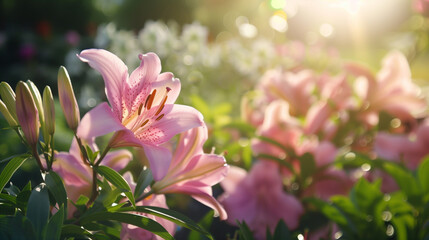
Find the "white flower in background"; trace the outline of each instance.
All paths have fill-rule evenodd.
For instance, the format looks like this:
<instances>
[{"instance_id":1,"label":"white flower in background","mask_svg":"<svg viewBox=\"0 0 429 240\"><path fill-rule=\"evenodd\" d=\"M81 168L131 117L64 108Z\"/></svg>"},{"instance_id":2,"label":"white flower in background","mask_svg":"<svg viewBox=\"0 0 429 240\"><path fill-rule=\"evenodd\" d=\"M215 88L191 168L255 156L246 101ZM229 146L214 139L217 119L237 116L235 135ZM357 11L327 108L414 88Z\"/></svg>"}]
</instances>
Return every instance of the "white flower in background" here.
<instances>
[{"instance_id":1,"label":"white flower in background","mask_svg":"<svg viewBox=\"0 0 429 240\"><path fill-rule=\"evenodd\" d=\"M269 40L265 39L258 39L252 43L251 51L252 51L253 58L257 61L257 65L260 66L266 66L275 56L275 52L274 45Z\"/></svg>"},{"instance_id":2,"label":"white flower in background","mask_svg":"<svg viewBox=\"0 0 429 240\"><path fill-rule=\"evenodd\" d=\"M208 33L208 29L197 22L195 22L191 24L184 25L183 30L181 36L181 41L184 46L184 47L189 54L192 55L196 56L200 54L204 51L207 46Z\"/></svg>"},{"instance_id":3,"label":"white flower in background","mask_svg":"<svg viewBox=\"0 0 429 240\"><path fill-rule=\"evenodd\" d=\"M75 56L80 53L79 52L77 49L72 49L66 54L65 59L65 65L67 69L69 74L73 76L74 75L79 75L84 69L84 63L83 63Z\"/></svg>"},{"instance_id":4,"label":"white flower in background","mask_svg":"<svg viewBox=\"0 0 429 240\"><path fill-rule=\"evenodd\" d=\"M161 21L149 21L145 23L145 27L141 29L138 35L138 39L144 51L147 52L151 51L156 52L159 57L163 58L168 56L178 45L178 41L176 36L173 31L170 31L169 27Z\"/></svg>"},{"instance_id":5,"label":"white flower in background","mask_svg":"<svg viewBox=\"0 0 429 240\"><path fill-rule=\"evenodd\" d=\"M136 53L142 52L137 43L137 39L132 31L121 30L116 32L116 33L112 38L111 42L110 51L115 53L119 58L123 59L126 65L131 69L136 68L139 64L139 60L136 56Z\"/></svg>"},{"instance_id":6,"label":"white flower in background","mask_svg":"<svg viewBox=\"0 0 429 240\"><path fill-rule=\"evenodd\" d=\"M216 68L220 65L222 50L220 46L221 45L212 45L209 47L207 47L204 53L203 60L202 58L204 66L211 68Z\"/></svg>"},{"instance_id":7,"label":"white flower in background","mask_svg":"<svg viewBox=\"0 0 429 240\"><path fill-rule=\"evenodd\" d=\"M253 57L251 51L244 46L238 40L234 39L227 42L223 52L226 59L234 68L238 73L249 76L257 73L258 64L258 60Z\"/></svg>"},{"instance_id":8,"label":"white flower in background","mask_svg":"<svg viewBox=\"0 0 429 240\"><path fill-rule=\"evenodd\" d=\"M116 27L114 23L110 23L106 25L103 25L105 24L99 26L97 30L97 34L94 43L97 48L108 48L112 38L113 38L116 33Z\"/></svg>"}]
</instances>

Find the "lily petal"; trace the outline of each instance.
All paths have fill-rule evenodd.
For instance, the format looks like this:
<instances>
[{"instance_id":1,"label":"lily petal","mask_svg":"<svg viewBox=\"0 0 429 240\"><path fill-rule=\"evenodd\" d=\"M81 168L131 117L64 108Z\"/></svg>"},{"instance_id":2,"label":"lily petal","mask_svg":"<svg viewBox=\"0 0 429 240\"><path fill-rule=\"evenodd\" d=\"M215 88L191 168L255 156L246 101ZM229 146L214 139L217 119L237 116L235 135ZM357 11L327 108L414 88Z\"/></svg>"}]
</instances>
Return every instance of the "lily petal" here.
<instances>
[{"instance_id":1,"label":"lily petal","mask_svg":"<svg viewBox=\"0 0 429 240\"><path fill-rule=\"evenodd\" d=\"M125 128L122 124L115 116L108 104L104 102L99 105L91 110L82 118L81 122L78 127L77 131L77 135L82 138L87 139L92 139L90 138L101 136L114 131L125 129Z\"/></svg>"},{"instance_id":2,"label":"lily petal","mask_svg":"<svg viewBox=\"0 0 429 240\"><path fill-rule=\"evenodd\" d=\"M107 154L104 159L103 158L102 165L108 166L117 171L121 170L129 163L132 158L132 155L130 151L123 149L121 150L113 151Z\"/></svg>"},{"instance_id":3,"label":"lily petal","mask_svg":"<svg viewBox=\"0 0 429 240\"><path fill-rule=\"evenodd\" d=\"M195 109L191 107L182 105L174 104L175 105L169 104L170 105L165 105L163 113L166 116L159 120L154 122L149 128L142 133L137 136L136 137L142 140L143 143L148 144L160 145L168 141L177 134L196 127L202 126L203 122L203 117L201 113Z\"/></svg>"},{"instance_id":4,"label":"lily petal","mask_svg":"<svg viewBox=\"0 0 429 240\"><path fill-rule=\"evenodd\" d=\"M153 177L155 181L158 181L162 179L167 173L168 167L170 164L172 158L172 154L169 149L160 146L148 145L143 145L144 150L149 162Z\"/></svg>"},{"instance_id":5,"label":"lily petal","mask_svg":"<svg viewBox=\"0 0 429 240\"><path fill-rule=\"evenodd\" d=\"M128 69L122 60L112 53L102 49L89 49L81 52L78 56L83 62L87 62L90 66L98 71L102 76L104 80L105 84L107 98L113 109L114 114L120 121L122 118L122 111L121 107L122 105L121 96L123 88L124 83L127 82L128 76Z\"/></svg>"}]
</instances>

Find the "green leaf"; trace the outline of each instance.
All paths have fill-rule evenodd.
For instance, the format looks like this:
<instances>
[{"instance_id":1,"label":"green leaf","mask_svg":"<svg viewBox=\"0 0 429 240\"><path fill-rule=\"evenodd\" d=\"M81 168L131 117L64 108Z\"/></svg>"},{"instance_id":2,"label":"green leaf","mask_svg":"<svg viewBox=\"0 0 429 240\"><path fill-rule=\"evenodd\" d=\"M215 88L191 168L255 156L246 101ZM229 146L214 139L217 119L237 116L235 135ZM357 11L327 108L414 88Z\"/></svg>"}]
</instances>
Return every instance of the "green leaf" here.
<instances>
[{"instance_id":1,"label":"green leaf","mask_svg":"<svg viewBox=\"0 0 429 240\"><path fill-rule=\"evenodd\" d=\"M62 226L63 226L63 221L66 214L65 213L64 206L61 206L57 213L53 216L52 216L47 225L45 231L45 238L43 239L49 240L60 239Z\"/></svg>"},{"instance_id":2,"label":"green leaf","mask_svg":"<svg viewBox=\"0 0 429 240\"><path fill-rule=\"evenodd\" d=\"M31 191L32 190L31 183L31 181L29 181L22 190L23 191L28 191L26 190Z\"/></svg>"},{"instance_id":3,"label":"green leaf","mask_svg":"<svg viewBox=\"0 0 429 240\"><path fill-rule=\"evenodd\" d=\"M95 160L97 157L99 153L99 151L93 152L90 146L86 145L85 148L86 146L86 151L90 162L93 163L95 162Z\"/></svg>"},{"instance_id":4,"label":"green leaf","mask_svg":"<svg viewBox=\"0 0 429 240\"><path fill-rule=\"evenodd\" d=\"M16 203L16 197L11 195L7 194L0 193L0 199L1 199L5 200L15 205Z\"/></svg>"},{"instance_id":5,"label":"green leaf","mask_svg":"<svg viewBox=\"0 0 429 240\"><path fill-rule=\"evenodd\" d=\"M57 202L59 206L64 205L65 211L66 213L67 211L67 194L65 188L61 179L55 172L51 171L45 175L45 181L47 186L49 190L52 194Z\"/></svg>"},{"instance_id":6,"label":"green leaf","mask_svg":"<svg viewBox=\"0 0 429 240\"><path fill-rule=\"evenodd\" d=\"M93 235L87 230L80 226L69 224L65 225L63 225L61 229L61 239L68 239L68 237L78 237L87 236L91 238Z\"/></svg>"},{"instance_id":7,"label":"green leaf","mask_svg":"<svg viewBox=\"0 0 429 240\"><path fill-rule=\"evenodd\" d=\"M131 208L129 207L120 209L119 211L127 211L140 212L145 213L163 218L175 223L176 224L183 227L196 231L206 236L210 239L213 239L210 233L208 232L197 224L192 220L186 216L178 212L168 209L158 207L148 206L136 206L136 208Z\"/></svg>"},{"instance_id":8,"label":"green leaf","mask_svg":"<svg viewBox=\"0 0 429 240\"><path fill-rule=\"evenodd\" d=\"M151 219L144 216L133 214L124 213L116 212L102 212L93 214L81 219L82 224L88 223L94 221L101 221L112 220L130 224L140 227L149 231L165 239L174 240L174 239L167 231L162 225Z\"/></svg>"},{"instance_id":9,"label":"green leaf","mask_svg":"<svg viewBox=\"0 0 429 240\"><path fill-rule=\"evenodd\" d=\"M33 189L28 202L27 211L26 215L33 225L35 229L38 239L42 239L43 230L48 220L50 207L49 204L49 197L47 188L45 184L41 183Z\"/></svg>"},{"instance_id":10,"label":"green leaf","mask_svg":"<svg viewBox=\"0 0 429 240\"><path fill-rule=\"evenodd\" d=\"M122 191L128 198L129 199L133 206L135 206L135 200L130 187L126 181L119 173L112 169L106 166L97 166L96 171L106 178L106 179L116 187Z\"/></svg>"},{"instance_id":11,"label":"green leaf","mask_svg":"<svg viewBox=\"0 0 429 240\"><path fill-rule=\"evenodd\" d=\"M26 190L19 193L16 198L16 204L19 209L25 214L27 211L27 206L29 198L32 192L30 190Z\"/></svg>"},{"instance_id":12,"label":"green leaf","mask_svg":"<svg viewBox=\"0 0 429 240\"><path fill-rule=\"evenodd\" d=\"M421 186L424 193L427 194L429 193L429 157L426 157L422 162L418 168L417 173L417 175L420 185Z\"/></svg>"},{"instance_id":13,"label":"green leaf","mask_svg":"<svg viewBox=\"0 0 429 240\"><path fill-rule=\"evenodd\" d=\"M410 171L410 170L406 169L395 163L387 161L383 163L382 167L387 173L393 177L400 188L410 199L410 201L413 201L413 199L421 199L420 194L421 196L421 190L418 184L416 179Z\"/></svg>"},{"instance_id":14,"label":"green leaf","mask_svg":"<svg viewBox=\"0 0 429 240\"><path fill-rule=\"evenodd\" d=\"M306 153L299 157L301 170L301 177L303 181L309 177L311 177L315 171L316 170L316 166L315 161L313 155L309 153Z\"/></svg>"},{"instance_id":15,"label":"green leaf","mask_svg":"<svg viewBox=\"0 0 429 240\"><path fill-rule=\"evenodd\" d=\"M361 178L353 187L350 193L350 198L353 203L358 210L369 214L374 212L375 207L383 198L383 194L381 193L379 183L374 183L372 184L363 178Z\"/></svg>"},{"instance_id":16,"label":"green leaf","mask_svg":"<svg viewBox=\"0 0 429 240\"><path fill-rule=\"evenodd\" d=\"M279 221L276 227L274 232L273 239L291 240L292 240L292 237L288 228L283 220L283 219Z\"/></svg>"},{"instance_id":17,"label":"green leaf","mask_svg":"<svg viewBox=\"0 0 429 240\"><path fill-rule=\"evenodd\" d=\"M30 156L29 154L22 154L11 159L2 171L0 175L0 192L1 192L7 183L8 183L15 172Z\"/></svg>"},{"instance_id":18,"label":"green leaf","mask_svg":"<svg viewBox=\"0 0 429 240\"><path fill-rule=\"evenodd\" d=\"M144 190L149 186L153 179L152 173L150 169L148 168L144 168L141 172L137 181L137 183L136 187L134 191L134 196L139 197L143 194Z\"/></svg>"},{"instance_id":19,"label":"green leaf","mask_svg":"<svg viewBox=\"0 0 429 240\"><path fill-rule=\"evenodd\" d=\"M198 224L206 229L209 229L213 221L214 212L215 211L211 210L198 222ZM201 240L208 239L208 238L203 236L202 234L197 231L191 231L189 235L188 240L197 240L197 239Z\"/></svg>"},{"instance_id":20,"label":"green leaf","mask_svg":"<svg viewBox=\"0 0 429 240\"><path fill-rule=\"evenodd\" d=\"M238 239L249 240L254 240L254 239L253 235L251 231L247 225L244 221L240 223L237 219L237 224L239 228L239 232L240 238Z\"/></svg>"}]
</instances>

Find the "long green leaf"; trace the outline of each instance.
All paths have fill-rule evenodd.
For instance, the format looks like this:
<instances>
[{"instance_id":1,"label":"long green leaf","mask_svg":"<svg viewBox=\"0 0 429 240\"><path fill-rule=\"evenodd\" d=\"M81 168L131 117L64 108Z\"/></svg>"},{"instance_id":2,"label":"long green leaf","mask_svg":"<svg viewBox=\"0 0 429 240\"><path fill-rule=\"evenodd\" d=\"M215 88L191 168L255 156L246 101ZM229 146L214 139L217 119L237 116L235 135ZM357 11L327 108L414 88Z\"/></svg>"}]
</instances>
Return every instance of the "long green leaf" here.
<instances>
[{"instance_id":1,"label":"long green leaf","mask_svg":"<svg viewBox=\"0 0 429 240\"><path fill-rule=\"evenodd\" d=\"M47 223L49 215L49 196L48 191L46 185L42 183L35 188L33 190L28 201L27 213L26 214L28 218L32 223L36 232L38 239L42 239L42 235L44 227Z\"/></svg>"},{"instance_id":2,"label":"long green leaf","mask_svg":"<svg viewBox=\"0 0 429 240\"><path fill-rule=\"evenodd\" d=\"M151 170L148 168L146 168L141 171L141 172L138 179L137 184L135 189L134 194L137 198L141 196L141 195L147 187L152 182L153 178Z\"/></svg>"},{"instance_id":3,"label":"long green leaf","mask_svg":"<svg viewBox=\"0 0 429 240\"><path fill-rule=\"evenodd\" d=\"M129 185L126 181L119 173L112 169L106 166L98 166L96 170L99 174L103 176L111 183L116 187L122 191L128 198L132 204L134 207L135 205L135 199L133 194Z\"/></svg>"},{"instance_id":4,"label":"long green leaf","mask_svg":"<svg viewBox=\"0 0 429 240\"><path fill-rule=\"evenodd\" d=\"M49 190L52 194L57 202L59 206L64 205L65 211L66 213L67 211L67 194L65 188L61 179L55 172L51 171L45 175L45 181Z\"/></svg>"},{"instance_id":5,"label":"long green leaf","mask_svg":"<svg viewBox=\"0 0 429 240\"><path fill-rule=\"evenodd\" d=\"M81 219L82 224L88 223L94 221L101 221L112 220L130 224L140 227L153 233L163 238L163 239L174 240L174 239L167 231L162 225L151 219L141 215L117 212L102 212L96 213Z\"/></svg>"},{"instance_id":6,"label":"long green leaf","mask_svg":"<svg viewBox=\"0 0 429 240\"><path fill-rule=\"evenodd\" d=\"M2 171L0 175L0 192L2 191L5 186L9 181L15 172L30 156L29 154L22 154L11 159L9 162Z\"/></svg>"},{"instance_id":7,"label":"long green leaf","mask_svg":"<svg viewBox=\"0 0 429 240\"><path fill-rule=\"evenodd\" d=\"M184 215L178 212L168 209L158 207L148 206L136 206L136 208L131 208L129 207L120 209L119 211L131 211L145 213L163 218L172 222L180 226L185 227L192 230L197 231L211 239L213 239L213 238L210 233L201 227L191 219Z\"/></svg>"},{"instance_id":8,"label":"long green leaf","mask_svg":"<svg viewBox=\"0 0 429 240\"><path fill-rule=\"evenodd\" d=\"M68 237L78 237L87 236L91 238L93 235L87 230L80 226L69 224L65 225L63 225L61 229L61 239L65 239Z\"/></svg>"},{"instance_id":9,"label":"long green leaf","mask_svg":"<svg viewBox=\"0 0 429 240\"><path fill-rule=\"evenodd\" d=\"M49 221L46 227L45 232L46 230L44 239L49 240L60 239L61 234L61 230L63 225L64 215L65 217L64 210L65 209L62 205L58 211Z\"/></svg>"},{"instance_id":10,"label":"long green leaf","mask_svg":"<svg viewBox=\"0 0 429 240\"><path fill-rule=\"evenodd\" d=\"M429 193L429 157L426 157L420 165L417 171L417 174L420 185L421 186L423 191L425 194Z\"/></svg>"},{"instance_id":11,"label":"long green leaf","mask_svg":"<svg viewBox=\"0 0 429 240\"><path fill-rule=\"evenodd\" d=\"M237 219L237 224L239 227L239 232L240 238L238 239L249 240L254 240L254 239L253 235L251 231L245 222L246 221L240 222Z\"/></svg>"}]
</instances>

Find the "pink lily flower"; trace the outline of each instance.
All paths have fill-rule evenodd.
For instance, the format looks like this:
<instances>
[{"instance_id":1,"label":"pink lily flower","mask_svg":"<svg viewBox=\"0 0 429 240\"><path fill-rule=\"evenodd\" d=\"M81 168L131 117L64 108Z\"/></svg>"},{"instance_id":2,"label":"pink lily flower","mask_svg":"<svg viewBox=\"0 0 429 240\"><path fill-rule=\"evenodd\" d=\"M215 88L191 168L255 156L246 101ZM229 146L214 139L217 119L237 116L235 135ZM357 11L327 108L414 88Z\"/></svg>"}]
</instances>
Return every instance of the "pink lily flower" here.
<instances>
[{"instance_id":1,"label":"pink lily flower","mask_svg":"<svg viewBox=\"0 0 429 240\"><path fill-rule=\"evenodd\" d=\"M312 104L315 100L312 93L315 87L315 77L311 71L305 70L296 73L290 72L284 72L280 69L274 69L276 70L271 70L265 73L261 80L259 88L263 90L268 101L271 102L277 99L281 99L289 103L289 110L291 115L296 116L304 116Z\"/></svg>"},{"instance_id":2,"label":"pink lily flower","mask_svg":"<svg viewBox=\"0 0 429 240\"><path fill-rule=\"evenodd\" d=\"M92 185L92 170L90 166L84 163L79 147L75 139L71 145L69 152L59 152L55 154L55 160L51 168L63 179L68 198L74 202L82 195L90 197ZM110 152L106 155L101 165L105 165L117 170L123 169L132 158L132 154L127 150L119 150ZM76 207L69 203L68 210L68 218L72 217ZM95 151L97 150L97 146L91 141L88 145Z\"/></svg>"},{"instance_id":3,"label":"pink lily flower","mask_svg":"<svg viewBox=\"0 0 429 240\"><path fill-rule=\"evenodd\" d=\"M361 99L361 118L368 126L375 126L378 122L378 112L384 111L404 121L409 121L415 124L415 118L422 117L426 108L426 104L424 100L420 95L420 88L412 82L410 69L407 60L403 54L399 52L390 52L383 60L382 68L375 77L369 70L361 66L352 64L345 66L349 72L357 76L355 84L355 89L356 95Z\"/></svg>"},{"instance_id":4,"label":"pink lily flower","mask_svg":"<svg viewBox=\"0 0 429 240\"><path fill-rule=\"evenodd\" d=\"M407 135L390 134L381 132L382 133L378 133L375 139L374 147L375 151L379 157L389 160L397 162L403 162L408 168L412 169L416 169L421 162L425 156L429 155L429 151L428 147L429 141L429 119L427 119L419 125L415 131Z\"/></svg>"},{"instance_id":5,"label":"pink lily flower","mask_svg":"<svg viewBox=\"0 0 429 240\"><path fill-rule=\"evenodd\" d=\"M214 209L221 220L225 220L227 215L223 207L216 200L212 195L212 186L220 182L225 176L229 167L226 162L224 157L216 154L205 154L203 151L203 145L207 139L207 128L204 126L195 128L181 134L179 142L174 154L172 161L165 177L152 186L152 190L156 193L160 193L164 194L171 193L179 193L189 195L198 201Z\"/></svg>"},{"instance_id":6,"label":"pink lily flower","mask_svg":"<svg viewBox=\"0 0 429 240\"><path fill-rule=\"evenodd\" d=\"M138 55L141 61L140 66L129 75L126 65L115 55L105 50L99 49L89 49L81 52L78 56L83 62L88 62L90 66L100 72L104 79L107 98L110 104L102 103L90 111L83 119L78 131L78 136L85 138L97 137L112 132L117 132L109 143L109 147L132 146L143 147L155 180L160 180L165 175L172 156L170 151L160 145L170 140L174 135L195 127L201 126L203 122L201 113L191 107L180 105L174 103L180 91L180 81L174 77L172 73L161 73L161 64L157 54L151 53Z\"/></svg>"},{"instance_id":7,"label":"pink lily flower","mask_svg":"<svg viewBox=\"0 0 429 240\"><path fill-rule=\"evenodd\" d=\"M267 226L272 233L279 220L283 219L290 229L298 227L300 216L304 213L304 209L299 200L292 195L285 193L283 189L282 179L276 165L265 161L260 161L254 165L248 174L243 169L236 167L231 167L230 171L224 181L220 184L224 188L225 192L219 199L224 206L229 216L228 222L235 225L237 220L245 222L253 232L256 239L265 239Z\"/></svg>"},{"instance_id":8,"label":"pink lily flower","mask_svg":"<svg viewBox=\"0 0 429 240\"><path fill-rule=\"evenodd\" d=\"M129 224L125 224L123 223L120 235L122 239L126 239L137 240L141 239L154 240L161 240L164 239L156 235L151 232L133 225ZM136 203L137 206L152 206L164 208L168 208L166 201L165 196L161 194L155 194L157 195L152 195ZM145 216L154 220L160 224L172 235L174 235L176 225L172 222L162 218L148 214L140 213L135 213ZM133 179L130 173L126 172L123 177L128 182L130 186L132 191L134 191L136 184ZM147 188L144 192L148 192L151 189Z\"/></svg>"}]
</instances>

